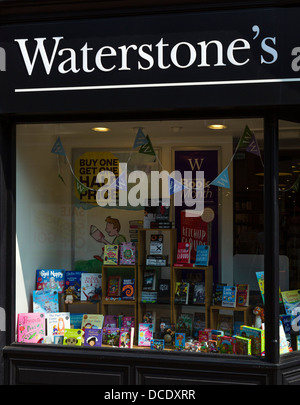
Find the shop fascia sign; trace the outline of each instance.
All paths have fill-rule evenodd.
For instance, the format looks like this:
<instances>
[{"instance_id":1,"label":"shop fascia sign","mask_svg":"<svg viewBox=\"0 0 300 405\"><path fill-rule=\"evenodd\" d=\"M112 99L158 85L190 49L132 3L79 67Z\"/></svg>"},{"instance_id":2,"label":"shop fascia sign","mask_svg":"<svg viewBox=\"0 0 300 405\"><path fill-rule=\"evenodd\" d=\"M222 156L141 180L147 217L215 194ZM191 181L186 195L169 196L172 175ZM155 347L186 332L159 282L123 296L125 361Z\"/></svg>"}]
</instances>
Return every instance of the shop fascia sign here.
<instances>
[{"instance_id":1,"label":"shop fascia sign","mask_svg":"<svg viewBox=\"0 0 300 405\"><path fill-rule=\"evenodd\" d=\"M203 40L187 41L180 41L172 44L163 36L157 41L152 43L111 45L107 43L96 47L83 40L81 45L77 48L70 46L70 40L66 40L64 36L38 37L33 39L25 38L16 38L13 42L17 45L28 77L33 77L38 68L39 77L42 72L47 76L57 75L100 74L108 74L114 72L135 72L150 71L154 69L163 71L172 70L180 70L217 68L219 73L226 67L243 68L252 62L250 58L255 56L255 64L266 65L274 65L279 59L276 36L262 36L259 25L254 25L248 29L251 34L248 38L236 38L225 44L219 39ZM15 89L16 92L22 92L56 90L85 90L107 88L154 87L225 84L244 83L270 83L278 81L294 81L300 79L294 78L257 78L251 79L215 81L169 82L150 83L108 84L87 86L63 87L57 88L47 87ZM291 51L290 69L297 73L300 69L300 47L294 47ZM208 51L214 48L215 57L208 57ZM255 43L255 49L259 49L259 55L253 54L252 47ZM1 53L2 62L0 68L5 69L3 61L5 54Z\"/></svg>"}]
</instances>

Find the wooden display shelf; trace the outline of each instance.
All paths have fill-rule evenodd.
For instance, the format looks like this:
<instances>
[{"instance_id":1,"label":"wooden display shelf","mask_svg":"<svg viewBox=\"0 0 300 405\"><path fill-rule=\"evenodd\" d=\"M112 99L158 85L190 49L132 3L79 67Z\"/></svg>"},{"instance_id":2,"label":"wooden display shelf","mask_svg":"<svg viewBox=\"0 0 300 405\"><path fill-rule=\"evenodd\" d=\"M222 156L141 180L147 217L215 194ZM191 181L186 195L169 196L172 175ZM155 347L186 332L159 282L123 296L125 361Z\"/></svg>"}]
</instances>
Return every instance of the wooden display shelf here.
<instances>
[{"instance_id":1,"label":"wooden display shelf","mask_svg":"<svg viewBox=\"0 0 300 405\"><path fill-rule=\"evenodd\" d=\"M69 312L68 309L69 309L69 305L72 306L80 305L87 306L95 305L97 309L96 312L96 313L100 314L100 312L101 300L99 301L94 301L96 302L88 301L74 301L71 303L67 303L63 302L63 311L65 312Z\"/></svg>"},{"instance_id":2,"label":"wooden display shelf","mask_svg":"<svg viewBox=\"0 0 300 405\"><path fill-rule=\"evenodd\" d=\"M251 325L252 315L252 307L250 306L246 306L244 307L240 306L229 308L231 307L225 307L217 305L215 305L210 307L210 328L213 329L217 329L218 319L219 313L221 310L224 311L230 311L243 312L243 321L245 325Z\"/></svg>"}]
</instances>

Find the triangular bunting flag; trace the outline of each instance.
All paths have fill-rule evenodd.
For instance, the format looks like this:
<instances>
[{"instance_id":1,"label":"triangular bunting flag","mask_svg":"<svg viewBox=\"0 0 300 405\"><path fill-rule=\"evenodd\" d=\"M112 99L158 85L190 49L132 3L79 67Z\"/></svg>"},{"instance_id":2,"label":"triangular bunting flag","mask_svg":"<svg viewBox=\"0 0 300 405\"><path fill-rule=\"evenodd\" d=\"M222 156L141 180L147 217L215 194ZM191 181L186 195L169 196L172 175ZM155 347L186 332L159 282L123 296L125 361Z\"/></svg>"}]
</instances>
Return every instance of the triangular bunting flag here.
<instances>
[{"instance_id":1,"label":"triangular bunting flag","mask_svg":"<svg viewBox=\"0 0 300 405\"><path fill-rule=\"evenodd\" d=\"M186 188L182 183L173 178L169 176L168 177L169 195L172 195L178 192L179 191L181 191Z\"/></svg>"},{"instance_id":2,"label":"triangular bunting flag","mask_svg":"<svg viewBox=\"0 0 300 405\"><path fill-rule=\"evenodd\" d=\"M156 156L156 155L151 142L149 137L148 135L146 136L147 142L147 143L141 146L139 150L139 153L148 154L148 155L152 155Z\"/></svg>"},{"instance_id":3,"label":"triangular bunting flag","mask_svg":"<svg viewBox=\"0 0 300 405\"><path fill-rule=\"evenodd\" d=\"M246 126L244 130L243 134L240 139L238 145L238 149L241 148L247 147L252 139L252 135L253 135L248 126Z\"/></svg>"},{"instance_id":4,"label":"triangular bunting flag","mask_svg":"<svg viewBox=\"0 0 300 405\"><path fill-rule=\"evenodd\" d=\"M136 136L133 148L135 148L139 146L141 146L148 143L148 141L141 128L139 128Z\"/></svg>"},{"instance_id":5,"label":"triangular bunting flag","mask_svg":"<svg viewBox=\"0 0 300 405\"><path fill-rule=\"evenodd\" d=\"M210 184L210 185L214 185L220 187L226 188L230 188L230 185L228 172L228 168L227 167L222 171L223 172L216 177Z\"/></svg>"},{"instance_id":6,"label":"triangular bunting flag","mask_svg":"<svg viewBox=\"0 0 300 405\"><path fill-rule=\"evenodd\" d=\"M254 154L258 156L260 156L260 150L256 139L254 134L252 134L252 138L247 148L246 147L246 151Z\"/></svg>"},{"instance_id":7,"label":"triangular bunting flag","mask_svg":"<svg viewBox=\"0 0 300 405\"><path fill-rule=\"evenodd\" d=\"M298 192L299 190L300 177L299 175L295 182L291 188L295 191Z\"/></svg>"},{"instance_id":8,"label":"triangular bunting flag","mask_svg":"<svg viewBox=\"0 0 300 405\"><path fill-rule=\"evenodd\" d=\"M108 187L108 189L113 188L115 188L121 190L127 190L127 184L126 171L123 171L120 176L118 176L116 180Z\"/></svg>"},{"instance_id":9,"label":"triangular bunting flag","mask_svg":"<svg viewBox=\"0 0 300 405\"><path fill-rule=\"evenodd\" d=\"M61 142L60 137L58 137L51 151L51 153L52 153L65 156L65 152L63 146Z\"/></svg>"},{"instance_id":10,"label":"triangular bunting flag","mask_svg":"<svg viewBox=\"0 0 300 405\"><path fill-rule=\"evenodd\" d=\"M87 191L88 189L87 187L80 182L79 181L76 177L75 180L76 184L76 188L79 194L81 194Z\"/></svg>"}]
</instances>

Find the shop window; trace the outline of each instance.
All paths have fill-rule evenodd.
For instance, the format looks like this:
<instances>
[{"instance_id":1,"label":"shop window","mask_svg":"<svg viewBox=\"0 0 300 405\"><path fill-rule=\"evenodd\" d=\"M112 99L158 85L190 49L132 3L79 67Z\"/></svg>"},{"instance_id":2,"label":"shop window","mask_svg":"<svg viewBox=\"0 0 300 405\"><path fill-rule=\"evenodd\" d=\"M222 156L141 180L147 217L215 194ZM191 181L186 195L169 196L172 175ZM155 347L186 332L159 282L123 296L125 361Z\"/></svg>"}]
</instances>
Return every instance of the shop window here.
<instances>
[{"instance_id":1,"label":"shop window","mask_svg":"<svg viewBox=\"0 0 300 405\"><path fill-rule=\"evenodd\" d=\"M280 213L279 222L280 229L279 240L280 257L279 266L280 298L280 340L281 338L280 353L282 354L292 351L296 351L300 349L299 330L300 296L300 275L299 271L300 255L300 240L299 236L300 222L300 200L299 196L300 152L299 136L300 124L295 122L279 121L279 215ZM285 336L288 338L286 343Z\"/></svg>"},{"instance_id":2,"label":"shop window","mask_svg":"<svg viewBox=\"0 0 300 405\"><path fill-rule=\"evenodd\" d=\"M263 276L264 251L263 180L263 119L225 119L217 122L223 129L210 129L208 120L154 121L129 122L37 124L17 126L17 165L16 342L27 343L85 346L113 346L115 350L149 348L149 356L152 350L190 351L198 355L204 352L259 356L264 355Z\"/></svg>"}]
</instances>

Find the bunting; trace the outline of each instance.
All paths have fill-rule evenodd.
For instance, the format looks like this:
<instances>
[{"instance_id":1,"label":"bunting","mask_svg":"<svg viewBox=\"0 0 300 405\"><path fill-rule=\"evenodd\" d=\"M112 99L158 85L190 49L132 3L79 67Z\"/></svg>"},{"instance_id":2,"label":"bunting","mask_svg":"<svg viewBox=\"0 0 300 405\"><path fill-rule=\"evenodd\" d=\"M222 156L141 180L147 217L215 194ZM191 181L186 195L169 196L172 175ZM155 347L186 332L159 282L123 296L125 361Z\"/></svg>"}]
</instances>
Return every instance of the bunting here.
<instances>
[{"instance_id":1,"label":"bunting","mask_svg":"<svg viewBox=\"0 0 300 405\"><path fill-rule=\"evenodd\" d=\"M228 173L228 167L226 167L210 184L210 185L214 185L220 187L226 188L230 188L229 176Z\"/></svg>"},{"instance_id":2,"label":"bunting","mask_svg":"<svg viewBox=\"0 0 300 405\"><path fill-rule=\"evenodd\" d=\"M144 134L141 128L139 128L137 132L133 148L135 149L136 147L144 145L148 143L148 139L147 138Z\"/></svg>"},{"instance_id":3,"label":"bunting","mask_svg":"<svg viewBox=\"0 0 300 405\"><path fill-rule=\"evenodd\" d=\"M51 151L52 153L65 156L65 152L62 144L61 141L60 137L58 137Z\"/></svg>"},{"instance_id":4,"label":"bunting","mask_svg":"<svg viewBox=\"0 0 300 405\"><path fill-rule=\"evenodd\" d=\"M156 154L153 147L150 139L148 135L146 137L147 141L148 142L144 144L140 147L139 152L140 153L150 155L156 156Z\"/></svg>"},{"instance_id":5,"label":"bunting","mask_svg":"<svg viewBox=\"0 0 300 405\"><path fill-rule=\"evenodd\" d=\"M245 148L248 147L249 143L251 142L253 135L253 134L250 130L247 124L244 130L243 134L240 139L238 145L237 149L241 148Z\"/></svg>"}]
</instances>

